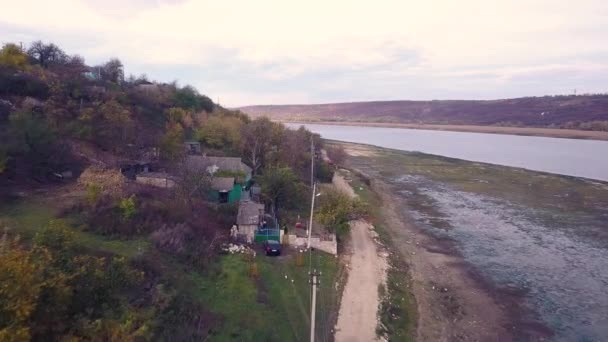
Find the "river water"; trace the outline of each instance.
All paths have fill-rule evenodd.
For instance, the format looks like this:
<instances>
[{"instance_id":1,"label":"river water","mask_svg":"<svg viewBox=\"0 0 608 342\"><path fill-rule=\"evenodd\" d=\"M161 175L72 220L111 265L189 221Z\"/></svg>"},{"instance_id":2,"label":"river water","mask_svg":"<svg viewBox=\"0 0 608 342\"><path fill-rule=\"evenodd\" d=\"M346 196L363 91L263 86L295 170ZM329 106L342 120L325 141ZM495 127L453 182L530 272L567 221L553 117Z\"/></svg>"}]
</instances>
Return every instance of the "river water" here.
<instances>
[{"instance_id":1,"label":"river water","mask_svg":"<svg viewBox=\"0 0 608 342\"><path fill-rule=\"evenodd\" d=\"M366 144L407 151L414 151L460 159L516 167L545 172L608 181L608 141L583 140L509 135L441 131L392 128L329 125L304 124L305 127L327 139ZM302 124L287 124L288 127L297 128Z\"/></svg>"},{"instance_id":2,"label":"river water","mask_svg":"<svg viewBox=\"0 0 608 342\"><path fill-rule=\"evenodd\" d=\"M515 288L523 291L527 306L539 315L542 321L555 332L552 341L608 341L608 243L599 239L591 242L571 232L567 223L560 223L550 226L539 222L538 217L543 214L536 209L523 206L496 198L455 190L449 186L436 183L422 177L414 177L406 175L389 180L398 189L417 189L417 196L425 196L437 210L436 216L409 208L418 225L431 234L454 241L463 257L493 283L505 288ZM573 220L579 219L578 229L589 229L594 224L574 215ZM434 219L447 220L449 227L433 225ZM399 194L409 200L414 199L411 191L403 190Z\"/></svg>"},{"instance_id":3,"label":"river water","mask_svg":"<svg viewBox=\"0 0 608 342\"><path fill-rule=\"evenodd\" d=\"M588 210L549 209L545 206L532 206L518 201L517 197L464 191L448 181L438 181L422 175L413 174L406 165L389 167L371 157L359 156L351 158L354 167L391 184L397 196L405 198L403 210L416 220L418 226L432 235L453 241L464 260L480 272L484 278L499 287L521 289L525 304L555 333L551 341L608 341L608 234L608 208L605 200L584 205ZM321 134L323 138L372 145L400 150L421 152L455 158L523 168L552 173L608 181L608 141L596 141L505 135L327 125L305 125L311 131ZM560 188L558 183L552 185L565 195L577 192L575 180ZM608 198L608 186L597 182L588 182L602 191L602 199ZM531 172L526 180L532 182L534 178L546 176ZM509 184L499 184L509 191Z\"/></svg>"}]
</instances>

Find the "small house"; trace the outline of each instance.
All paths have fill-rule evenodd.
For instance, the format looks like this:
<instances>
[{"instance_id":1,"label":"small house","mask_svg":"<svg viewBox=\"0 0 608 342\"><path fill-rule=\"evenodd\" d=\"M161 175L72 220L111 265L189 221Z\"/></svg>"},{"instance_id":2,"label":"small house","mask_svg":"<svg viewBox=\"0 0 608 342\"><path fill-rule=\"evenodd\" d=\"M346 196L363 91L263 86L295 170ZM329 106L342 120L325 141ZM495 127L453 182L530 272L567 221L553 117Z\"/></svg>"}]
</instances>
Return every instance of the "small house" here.
<instances>
[{"instance_id":1,"label":"small house","mask_svg":"<svg viewBox=\"0 0 608 342\"><path fill-rule=\"evenodd\" d=\"M255 235L263 220L264 216L264 205L262 204L250 201L245 201L240 203L236 223L238 227L238 235L243 238L249 243L253 242Z\"/></svg>"},{"instance_id":2,"label":"small house","mask_svg":"<svg viewBox=\"0 0 608 342\"><path fill-rule=\"evenodd\" d=\"M176 183L176 179L172 176L168 175L167 173L161 172L148 172L144 173L140 173L135 176L135 181L140 184L148 185L157 187L162 188L171 188L175 187Z\"/></svg>"},{"instance_id":3,"label":"small house","mask_svg":"<svg viewBox=\"0 0 608 342\"><path fill-rule=\"evenodd\" d=\"M210 196L212 201L215 201L221 203L233 203L238 202L241 198L242 186L235 182L235 177L214 177L211 181L211 192Z\"/></svg>"}]
</instances>

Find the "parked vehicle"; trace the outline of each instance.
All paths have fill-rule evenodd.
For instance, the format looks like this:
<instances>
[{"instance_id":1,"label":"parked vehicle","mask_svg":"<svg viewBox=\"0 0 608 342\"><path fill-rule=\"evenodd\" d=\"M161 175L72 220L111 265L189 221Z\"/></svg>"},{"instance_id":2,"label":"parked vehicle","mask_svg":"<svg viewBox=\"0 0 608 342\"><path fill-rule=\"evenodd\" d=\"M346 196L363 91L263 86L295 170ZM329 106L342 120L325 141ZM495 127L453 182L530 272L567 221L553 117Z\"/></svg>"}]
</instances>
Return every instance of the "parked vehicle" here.
<instances>
[{"instance_id":1,"label":"parked vehicle","mask_svg":"<svg viewBox=\"0 0 608 342\"><path fill-rule=\"evenodd\" d=\"M266 255L268 256L277 255L275 256L281 255L281 245L278 241L274 240L268 240L264 242L264 250Z\"/></svg>"}]
</instances>

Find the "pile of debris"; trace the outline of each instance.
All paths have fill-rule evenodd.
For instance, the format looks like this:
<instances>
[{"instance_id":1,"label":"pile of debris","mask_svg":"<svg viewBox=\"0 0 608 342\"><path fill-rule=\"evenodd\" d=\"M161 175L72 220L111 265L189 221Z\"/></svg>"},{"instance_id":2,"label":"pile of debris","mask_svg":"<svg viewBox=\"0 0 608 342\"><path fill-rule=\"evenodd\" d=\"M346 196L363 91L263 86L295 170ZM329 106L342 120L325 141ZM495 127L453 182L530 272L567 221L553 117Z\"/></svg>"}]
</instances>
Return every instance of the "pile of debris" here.
<instances>
[{"instance_id":1,"label":"pile of debris","mask_svg":"<svg viewBox=\"0 0 608 342\"><path fill-rule=\"evenodd\" d=\"M223 245L222 244L221 251L227 254L237 254L237 253L241 254L246 253L250 253L252 250L248 247L244 245L228 243Z\"/></svg>"}]
</instances>

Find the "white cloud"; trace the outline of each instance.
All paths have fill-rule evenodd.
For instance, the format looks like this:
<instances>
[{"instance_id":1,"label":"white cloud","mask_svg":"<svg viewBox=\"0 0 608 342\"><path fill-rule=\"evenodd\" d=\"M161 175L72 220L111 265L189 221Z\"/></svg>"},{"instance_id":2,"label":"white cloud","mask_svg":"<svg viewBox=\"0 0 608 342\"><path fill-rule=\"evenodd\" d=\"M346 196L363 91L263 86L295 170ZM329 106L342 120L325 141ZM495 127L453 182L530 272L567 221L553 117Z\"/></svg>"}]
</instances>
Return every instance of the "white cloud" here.
<instances>
[{"instance_id":1,"label":"white cloud","mask_svg":"<svg viewBox=\"0 0 608 342\"><path fill-rule=\"evenodd\" d=\"M45 2L31 0L9 1L0 0L0 24L3 29L1 40L46 37L95 62L114 56L122 58L126 65L139 72L151 65L168 69L178 67L205 68L220 67L235 78L229 81L235 86L226 100L232 104L243 104L248 92L257 104L263 99L277 99L281 102L333 100L315 90L323 88L342 92L341 99L351 91L353 100L367 100L358 88L364 87L367 76L371 82L396 87L415 82L430 87L436 82L453 80L458 94L468 90L472 98L476 93L476 86L498 86L492 97L513 93L517 75L537 76L541 81L552 73L575 68L581 76L606 67L606 62L591 61L587 56L608 55L605 39L608 34L608 2L601 0L580 0L574 6L567 0L431 0L427 1L399 0L312 0L306 1L268 0L134 1L57 0ZM246 89L252 82L239 82L240 75L229 69L241 69L261 83L268 82L264 95L261 89ZM186 76L185 82L203 85L207 80ZM523 89L536 96L547 88ZM436 89L450 89L450 84L436 84ZM375 88L368 96L382 96L382 92ZM461 89L467 78L471 89ZM362 84L348 83L355 76ZM342 79L322 79L322 75L328 75ZM385 96L395 93L395 89L386 89ZM426 97L436 96L437 91L430 91ZM285 89L285 81L293 88ZM416 92L416 96L424 98L424 94ZM309 83L296 84L298 79ZM192 72L202 78L202 73Z\"/></svg>"}]
</instances>

